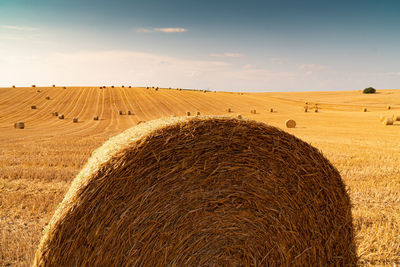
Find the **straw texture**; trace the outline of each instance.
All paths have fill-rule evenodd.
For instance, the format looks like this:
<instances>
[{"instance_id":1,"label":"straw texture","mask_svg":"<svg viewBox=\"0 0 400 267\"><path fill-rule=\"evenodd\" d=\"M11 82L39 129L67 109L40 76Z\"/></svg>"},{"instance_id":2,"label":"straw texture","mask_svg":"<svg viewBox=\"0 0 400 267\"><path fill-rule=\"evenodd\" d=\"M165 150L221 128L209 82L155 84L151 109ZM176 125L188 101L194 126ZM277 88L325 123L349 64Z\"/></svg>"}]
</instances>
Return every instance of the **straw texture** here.
<instances>
[{"instance_id":1,"label":"straw texture","mask_svg":"<svg viewBox=\"0 0 400 267\"><path fill-rule=\"evenodd\" d=\"M278 129L258 122L228 118L199 116L201 117L174 117L142 123L111 139L94 152L86 165L75 179L64 199L56 211L44 235L36 254L34 266L262 266L342 266L355 265L357 260L353 240L351 208L350 201L339 173L318 150L293 136Z\"/></svg>"}]
</instances>

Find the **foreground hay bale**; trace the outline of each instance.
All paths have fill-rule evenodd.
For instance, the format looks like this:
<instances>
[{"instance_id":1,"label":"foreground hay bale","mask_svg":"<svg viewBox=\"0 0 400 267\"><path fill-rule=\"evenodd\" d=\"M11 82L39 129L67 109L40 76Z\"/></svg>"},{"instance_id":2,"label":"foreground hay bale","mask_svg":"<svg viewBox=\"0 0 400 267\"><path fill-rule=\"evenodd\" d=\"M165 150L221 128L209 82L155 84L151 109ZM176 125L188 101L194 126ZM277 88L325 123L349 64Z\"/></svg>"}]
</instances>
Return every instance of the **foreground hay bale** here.
<instances>
[{"instance_id":1,"label":"foreground hay bale","mask_svg":"<svg viewBox=\"0 0 400 267\"><path fill-rule=\"evenodd\" d=\"M290 119L288 120L286 120L285 124L287 128L295 128L296 126L296 122L294 120Z\"/></svg>"},{"instance_id":2,"label":"foreground hay bale","mask_svg":"<svg viewBox=\"0 0 400 267\"><path fill-rule=\"evenodd\" d=\"M25 127L24 122L16 122L18 123L14 123L14 128L19 129L24 129Z\"/></svg>"},{"instance_id":3,"label":"foreground hay bale","mask_svg":"<svg viewBox=\"0 0 400 267\"><path fill-rule=\"evenodd\" d=\"M93 153L87 164L74 180L70 189L54 214L36 253L35 266L251 266L347 266L356 264L350 200L339 173L317 149L291 135L273 127L258 122L217 117L172 117L140 124L111 139Z\"/></svg>"},{"instance_id":4,"label":"foreground hay bale","mask_svg":"<svg viewBox=\"0 0 400 267\"><path fill-rule=\"evenodd\" d=\"M383 124L386 125L393 125L394 122L392 118L386 118L383 120Z\"/></svg>"}]
</instances>

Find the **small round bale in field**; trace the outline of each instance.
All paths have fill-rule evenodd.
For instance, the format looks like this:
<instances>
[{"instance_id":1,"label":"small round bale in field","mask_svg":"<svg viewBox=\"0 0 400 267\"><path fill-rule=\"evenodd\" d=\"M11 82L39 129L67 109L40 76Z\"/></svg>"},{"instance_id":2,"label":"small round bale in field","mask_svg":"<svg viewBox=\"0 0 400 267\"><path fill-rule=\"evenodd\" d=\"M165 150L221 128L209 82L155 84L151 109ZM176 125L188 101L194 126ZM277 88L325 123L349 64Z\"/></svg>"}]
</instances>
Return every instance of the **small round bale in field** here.
<instances>
[{"instance_id":1,"label":"small round bale in field","mask_svg":"<svg viewBox=\"0 0 400 267\"><path fill-rule=\"evenodd\" d=\"M63 89L67 89L68 88L64 86Z\"/></svg>"},{"instance_id":2,"label":"small round bale in field","mask_svg":"<svg viewBox=\"0 0 400 267\"><path fill-rule=\"evenodd\" d=\"M237 117L238 119L242 119L243 118L241 114L238 114Z\"/></svg>"},{"instance_id":3,"label":"small round bale in field","mask_svg":"<svg viewBox=\"0 0 400 267\"><path fill-rule=\"evenodd\" d=\"M73 123L78 123L78 118L73 118Z\"/></svg>"},{"instance_id":4,"label":"small round bale in field","mask_svg":"<svg viewBox=\"0 0 400 267\"><path fill-rule=\"evenodd\" d=\"M128 115L132 115L132 113L129 109L127 112Z\"/></svg>"},{"instance_id":5,"label":"small round bale in field","mask_svg":"<svg viewBox=\"0 0 400 267\"><path fill-rule=\"evenodd\" d=\"M48 96L47 95L46 100L50 100L50 96Z\"/></svg>"},{"instance_id":6,"label":"small round bale in field","mask_svg":"<svg viewBox=\"0 0 400 267\"><path fill-rule=\"evenodd\" d=\"M294 120L290 119L288 120L286 120L285 124L287 128L295 128L296 126L296 122Z\"/></svg>"},{"instance_id":7,"label":"small round bale in field","mask_svg":"<svg viewBox=\"0 0 400 267\"><path fill-rule=\"evenodd\" d=\"M393 115L392 117L393 121L400 121L400 115Z\"/></svg>"},{"instance_id":8,"label":"small round bale in field","mask_svg":"<svg viewBox=\"0 0 400 267\"><path fill-rule=\"evenodd\" d=\"M387 106L386 109L389 110L391 109L391 106Z\"/></svg>"},{"instance_id":9,"label":"small round bale in field","mask_svg":"<svg viewBox=\"0 0 400 267\"><path fill-rule=\"evenodd\" d=\"M191 113L190 112L186 112L187 117L188 116L191 116Z\"/></svg>"},{"instance_id":10,"label":"small round bale in field","mask_svg":"<svg viewBox=\"0 0 400 267\"><path fill-rule=\"evenodd\" d=\"M392 118L386 118L383 120L383 124L386 125L393 125L394 122Z\"/></svg>"},{"instance_id":11,"label":"small round bale in field","mask_svg":"<svg viewBox=\"0 0 400 267\"><path fill-rule=\"evenodd\" d=\"M271 107L269 111L271 112L269 113L271 113L275 112L274 111L273 107L272 109Z\"/></svg>"},{"instance_id":12,"label":"small round bale in field","mask_svg":"<svg viewBox=\"0 0 400 267\"><path fill-rule=\"evenodd\" d=\"M199 111L195 114L198 116L202 115L201 114Z\"/></svg>"},{"instance_id":13,"label":"small round bale in field","mask_svg":"<svg viewBox=\"0 0 400 267\"><path fill-rule=\"evenodd\" d=\"M123 115L123 111L121 110L119 110L119 115Z\"/></svg>"},{"instance_id":14,"label":"small round bale in field","mask_svg":"<svg viewBox=\"0 0 400 267\"><path fill-rule=\"evenodd\" d=\"M32 105L31 108L32 109L37 109L36 105Z\"/></svg>"},{"instance_id":15,"label":"small round bale in field","mask_svg":"<svg viewBox=\"0 0 400 267\"><path fill-rule=\"evenodd\" d=\"M308 112L308 107L304 107L304 112Z\"/></svg>"},{"instance_id":16,"label":"small round bale in field","mask_svg":"<svg viewBox=\"0 0 400 267\"><path fill-rule=\"evenodd\" d=\"M40 90L35 91L39 93L42 91Z\"/></svg>"},{"instance_id":17,"label":"small round bale in field","mask_svg":"<svg viewBox=\"0 0 400 267\"><path fill-rule=\"evenodd\" d=\"M32 85L32 87L36 87L36 85Z\"/></svg>"},{"instance_id":18,"label":"small round bale in field","mask_svg":"<svg viewBox=\"0 0 400 267\"><path fill-rule=\"evenodd\" d=\"M14 123L14 128L19 129L24 129L25 127L25 126L24 122L16 122L18 123Z\"/></svg>"},{"instance_id":19,"label":"small round bale in field","mask_svg":"<svg viewBox=\"0 0 400 267\"><path fill-rule=\"evenodd\" d=\"M171 117L140 124L107 141L102 147L94 151L88 162L74 180L63 201L59 206L45 231L35 257L34 266L355 266L357 262L355 250L350 198L338 171L316 148L283 131L259 122L221 117Z\"/></svg>"},{"instance_id":20,"label":"small round bale in field","mask_svg":"<svg viewBox=\"0 0 400 267\"><path fill-rule=\"evenodd\" d=\"M98 116L94 116L93 119L93 120L97 120L95 121L99 120L99 117Z\"/></svg>"},{"instance_id":21,"label":"small round bale in field","mask_svg":"<svg viewBox=\"0 0 400 267\"><path fill-rule=\"evenodd\" d=\"M53 88L56 87L54 84L52 86Z\"/></svg>"},{"instance_id":22,"label":"small round bale in field","mask_svg":"<svg viewBox=\"0 0 400 267\"><path fill-rule=\"evenodd\" d=\"M58 116L58 112L53 112L52 115L54 116Z\"/></svg>"},{"instance_id":23,"label":"small round bale in field","mask_svg":"<svg viewBox=\"0 0 400 267\"><path fill-rule=\"evenodd\" d=\"M251 114L257 114L256 110L251 110L251 112L250 110Z\"/></svg>"},{"instance_id":24,"label":"small round bale in field","mask_svg":"<svg viewBox=\"0 0 400 267\"><path fill-rule=\"evenodd\" d=\"M15 84L14 86L13 84L12 88L16 88Z\"/></svg>"},{"instance_id":25,"label":"small round bale in field","mask_svg":"<svg viewBox=\"0 0 400 267\"><path fill-rule=\"evenodd\" d=\"M362 110L363 112L367 112L367 108L365 107L363 107Z\"/></svg>"},{"instance_id":26,"label":"small round bale in field","mask_svg":"<svg viewBox=\"0 0 400 267\"><path fill-rule=\"evenodd\" d=\"M62 114L61 114L57 117L60 119L64 119L64 115Z\"/></svg>"},{"instance_id":27,"label":"small round bale in field","mask_svg":"<svg viewBox=\"0 0 400 267\"><path fill-rule=\"evenodd\" d=\"M318 108L315 108L314 111L316 113L320 112L319 111Z\"/></svg>"},{"instance_id":28,"label":"small round bale in field","mask_svg":"<svg viewBox=\"0 0 400 267\"><path fill-rule=\"evenodd\" d=\"M233 112L232 111L231 108L228 108L227 111L229 113Z\"/></svg>"}]
</instances>

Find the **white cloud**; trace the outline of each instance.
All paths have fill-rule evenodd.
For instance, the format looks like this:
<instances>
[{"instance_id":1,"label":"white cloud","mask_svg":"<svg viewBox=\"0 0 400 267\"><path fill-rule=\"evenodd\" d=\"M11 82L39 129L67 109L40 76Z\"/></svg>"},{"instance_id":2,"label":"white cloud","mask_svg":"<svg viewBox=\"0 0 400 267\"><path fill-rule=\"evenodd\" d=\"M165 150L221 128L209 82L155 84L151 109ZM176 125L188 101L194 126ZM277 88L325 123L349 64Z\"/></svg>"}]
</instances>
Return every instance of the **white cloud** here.
<instances>
[{"instance_id":1,"label":"white cloud","mask_svg":"<svg viewBox=\"0 0 400 267\"><path fill-rule=\"evenodd\" d=\"M271 61L276 64L282 65L284 63L282 59L278 58L272 58Z\"/></svg>"},{"instance_id":2,"label":"white cloud","mask_svg":"<svg viewBox=\"0 0 400 267\"><path fill-rule=\"evenodd\" d=\"M25 26L8 25L0 25L1 30L2 29L18 31L34 31L38 30L38 28Z\"/></svg>"},{"instance_id":3,"label":"white cloud","mask_svg":"<svg viewBox=\"0 0 400 267\"><path fill-rule=\"evenodd\" d=\"M226 53L214 53L210 55L213 57L220 57L235 58L242 57L245 55L240 53L224 52Z\"/></svg>"},{"instance_id":4,"label":"white cloud","mask_svg":"<svg viewBox=\"0 0 400 267\"><path fill-rule=\"evenodd\" d=\"M309 71L319 71L327 69L325 68L327 67L315 64L298 64L296 65L299 69Z\"/></svg>"},{"instance_id":5,"label":"white cloud","mask_svg":"<svg viewBox=\"0 0 400 267\"><path fill-rule=\"evenodd\" d=\"M140 28L136 30L136 32L145 33L157 32L170 33L179 33L186 32L189 30L185 28L174 28L168 27L170 28L150 28L152 29L146 28Z\"/></svg>"},{"instance_id":6,"label":"white cloud","mask_svg":"<svg viewBox=\"0 0 400 267\"><path fill-rule=\"evenodd\" d=\"M387 72L389 73L384 73L384 74L392 76L400 76L400 72Z\"/></svg>"}]
</instances>

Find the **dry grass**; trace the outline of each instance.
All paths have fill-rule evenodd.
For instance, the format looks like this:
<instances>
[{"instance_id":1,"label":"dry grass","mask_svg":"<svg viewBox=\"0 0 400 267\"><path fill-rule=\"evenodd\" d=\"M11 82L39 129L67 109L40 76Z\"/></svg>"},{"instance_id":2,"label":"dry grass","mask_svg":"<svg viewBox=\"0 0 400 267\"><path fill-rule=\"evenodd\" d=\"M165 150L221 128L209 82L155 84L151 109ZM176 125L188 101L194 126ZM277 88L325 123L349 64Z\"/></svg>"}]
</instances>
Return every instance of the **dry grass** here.
<instances>
[{"instance_id":1,"label":"dry grass","mask_svg":"<svg viewBox=\"0 0 400 267\"><path fill-rule=\"evenodd\" d=\"M223 93L204 94L185 90L161 90L157 92L140 87L127 92L126 99L121 89L99 90L95 88L78 88L70 87L66 90L47 88L40 88L45 95L51 95L54 101L46 101L33 87L16 89L0 89L0 266L28 266L32 263L34 252L38 245L42 230L48 222L72 181L89 157L92 151L110 137L142 121L184 113L188 110L202 110L203 114L227 114L225 107L233 107L234 115L247 114L252 107L262 111L267 106L273 106L280 110L278 114L260 113L251 118L282 128L287 117L293 118L301 127L286 130L316 147L337 167L349 191L353 206L352 211L354 220L357 249L361 264L380 266L393 266L400 263L400 153L400 148L393 142L399 138L400 123L385 127L378 121L379 115L390 117L400 111L400 90L383 90L378 95L363 95L356 91L336 92L320 92L239 94ZM83 122L71 128L70 122L51 118L54 109L64 113L67 118L82 117ZM324 111L318 114L304 113L302 109L305 101L309 103L320 103ZM21 119L30 126L22 130L13 129L13 123ZM118 110L131 109L137 116L118 116ZM34 112L25 112L30 105L37 105L41 108ZM366 113L359 112L364 105L370 107L371 111ZM93 121L93 114L98 114L102 120ZM391 110L386 109L387 104L391 106Z\"/></svg>"}]
</instances>

